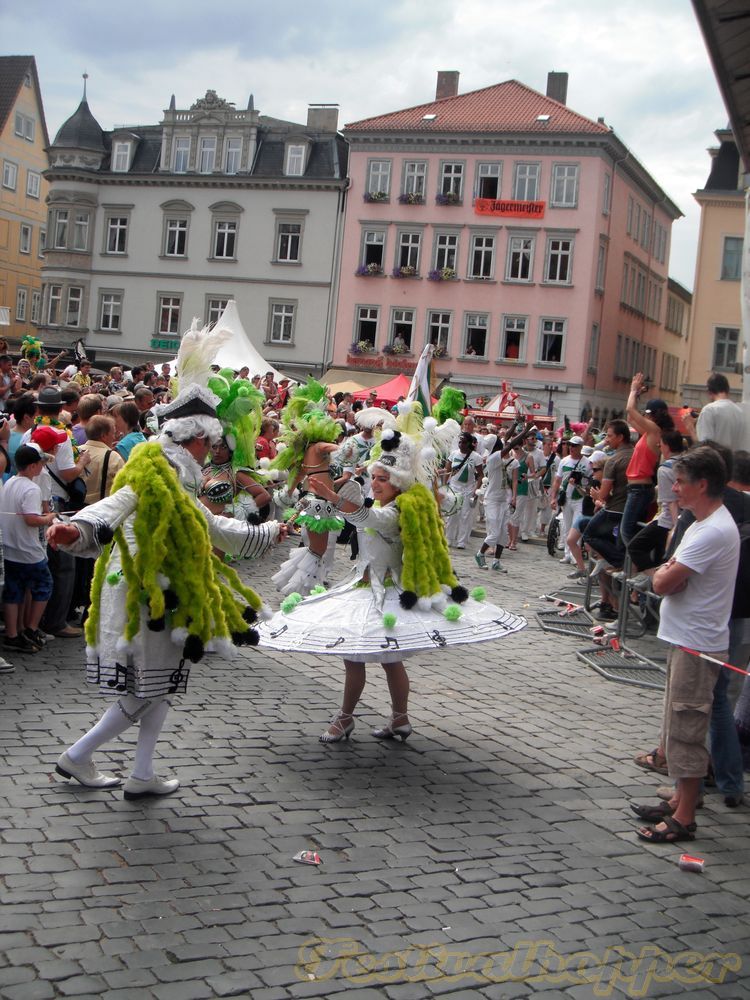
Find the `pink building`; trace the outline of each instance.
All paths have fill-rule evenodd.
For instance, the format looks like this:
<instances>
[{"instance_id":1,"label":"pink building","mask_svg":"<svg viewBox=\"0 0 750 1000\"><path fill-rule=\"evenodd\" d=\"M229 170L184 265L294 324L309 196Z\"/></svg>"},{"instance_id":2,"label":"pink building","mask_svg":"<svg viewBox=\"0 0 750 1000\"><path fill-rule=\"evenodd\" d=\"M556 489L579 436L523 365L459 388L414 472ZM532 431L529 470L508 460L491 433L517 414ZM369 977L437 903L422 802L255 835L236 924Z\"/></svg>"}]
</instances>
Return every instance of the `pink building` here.
<instances>
[{"instance_id":1,"label":"pink building","mask_svg":"<svg viewBox=\"0 0 750 1000\"><path fill-rule=\"evenodd\" d=\"M567 73L550 73L547 97L514 80L458 96L458 72L440 72L435 102L349 124L343 131L350 145L350 176L332 365L350 372L411 372L425 343L435 344L438 375L466 391L470 399L494 394L503 380L546 407L551 396L556 412L576 419L587 408L600 420L622 408L626 380L641 367L657 382L666 303L667 267L671 223L682 214L607 125L585 118L566 107Z\"/></svg>"}]
</instances>

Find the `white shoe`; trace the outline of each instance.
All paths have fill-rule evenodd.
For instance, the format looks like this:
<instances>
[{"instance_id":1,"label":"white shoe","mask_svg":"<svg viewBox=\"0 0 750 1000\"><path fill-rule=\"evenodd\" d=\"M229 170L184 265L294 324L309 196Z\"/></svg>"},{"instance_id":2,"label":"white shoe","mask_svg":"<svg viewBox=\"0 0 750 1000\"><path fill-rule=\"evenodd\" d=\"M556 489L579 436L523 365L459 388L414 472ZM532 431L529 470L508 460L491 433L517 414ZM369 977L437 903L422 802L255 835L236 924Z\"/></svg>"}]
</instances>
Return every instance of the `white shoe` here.
<instances>
[{"instance_id":1,"label":"white shoe","mask_svg":"<svg viewBox=\"0 0 750 1000\"><path fill-rule=\"evenodd\" d=\"M92 760L76 763L72 761L66 751L59 758L55 769L57 773L68 779L73 778L86 787L107 788L121 785L121 778L99 772Z\"/></svg>"},{"instance_id":2,"label":"white shoe","mask_svg":"<svg viewBox=\"0 0 750 1000\"><path fill-rule=\"evenodd\" d=\"M474 557L477 564L480 569L488 569L485 556L482 552L477 552Z\"/></svg>"},{"instance_id":3,"label":"white shoe","mask_svg":"<svg viewBox=\"0 0 750 1000\"><path fill-rule=\"evenodd\" d=\"M605 559L599 557L595 562L589 573L589 578L594 578L600 574L609 564Z\"/></svg>"},{"instance_id":4,"label":"white shoe","mask_svg":"<svg viewBox=\"0 0 750 1000\"><path fill-rule=\"evenodd\" d=\"M15 671L15 666L7 662L4 658L0 657L0 674L5 673L11 673Z\"/></svg>"},{"instance_id":5,"label":"white shoe","mask_svg":"<svg viewBox=\"0 0 750 1000\"><path fill-rule=\"evenodd\" d=\"M500 560L494 560L491 565L491 569L497 572L499 572L507 575L508 571L505 567L502 566Z\"/></svg>"},{"instance_id":6,"label":"white shoe","mask_svg":"<svg viewBox=\"0 0 750 1000\"><path fill-rule=\"evenodd\" d=\"M573 564L573 560L572 557L565 555L558 561L562 564Z\"/></svg>"},{"instance_id":7,"label":"white shoe","mask_svg":"<svg viewBox=\"0 0 750 1000\"><path fill-rule=\"evenodd\" d=\"M155 775L150 780L139 779L132 776L127 779L124 786L124 799L129 800L153 796L165 796L173 793L180 787L178 778L165 779Z\"/></svg>"}]
</instances>

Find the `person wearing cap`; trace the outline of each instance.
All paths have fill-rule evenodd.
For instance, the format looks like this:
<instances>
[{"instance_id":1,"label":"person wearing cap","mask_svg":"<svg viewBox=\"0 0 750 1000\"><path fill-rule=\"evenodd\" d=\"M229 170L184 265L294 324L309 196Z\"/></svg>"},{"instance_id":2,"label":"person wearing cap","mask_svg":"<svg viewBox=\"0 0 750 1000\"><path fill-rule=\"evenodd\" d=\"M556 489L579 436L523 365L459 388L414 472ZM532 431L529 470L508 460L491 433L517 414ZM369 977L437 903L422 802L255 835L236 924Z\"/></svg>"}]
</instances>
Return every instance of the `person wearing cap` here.
<instances>
[{"instance_id":1,"label":"person wearing cap","mask_svg":"<svg viewBox=\"0 0 750 1000\"><path fill-rule=\"evenodd\" d=\"M569 578L583 583L587 577L587 573L583 558L581 543L582 536L595 515L595 509L593 495L600 485L607 456L603 451L594 450L587 457L591 464L591 478L581 505L581 512L574 520L566 540L567 545L574 559L575 569L568 574Z\"/></svg>"},{"instance_id":2,"label":"person wearing cap","mask_svg":"<svg viewBox=\"0 0 750 1000\"><path fill-rule=\"evenodd\" d=\"M2 596L5 625L5 648L21 653L37 653L45 644L46 640L39 628L41 619L53 589L53 583L46 556L46 548L40 536L39 528L51 525L55 519L55 513L42 513L42 493L35 480L42 473L44 462L43 456L38 449L30 445L20 445L15 455L17 473L4 487L0 495L0 511L5 579ZM31 594L31 601L25 614L23 609L27 591Z\"/></svg>"},{"instance_id":3,"label":"person wearing cap","mask_svg":"<svg viewBox=\"0 0 750 1000\"><path fill-rule=\"evenodd\" d=\"M588 478L591 473L591 464L582 454L583 438L578 435L572 435L568 441L569 455L561 459L551 490L551 508L556 511L562 505L563 512L562 535L564 539L564 554L560 562L573 564L574 559L567 542L567 537L575 520L581 513L582 505Z\"/></svg>"},{"instance_id":4,"label":"person wearing cap","mask_svg":"<svg viewBox=\"0 0 750 1000\"><path fill-rule=\"evenodd\" d=\"M258 525L213 514L197 502L202 467L212 444L221 438L222 428L215 411L220 399L206 387L208 361L224 340L207 329L184 333L177 362L180 372L191 371L198 380L185 386L172 402L159 408L160 435L136 449L117 477L117 489L108 497L78 512L69 523L56 523L47 530L49 545L89 558L99 557L91 592L91 608L86 624L87 679L115 701L93 727L60 756L56 773L87 787L107 788L120 785L120 778L100 772L93 760L93 753L137 723L139 730L133 769L123 788L125 800L174 794L180 780L155 774L153 760L156 744L175 694L185 693L191 669L207 648L232 656L233 645L255 644L259 636L250 626L263 611L260 597L240 582L235 573L213 555L212 546L240 558L256 558L286 536L286 526L272 520Z\"/></svg>"}]
</instances>

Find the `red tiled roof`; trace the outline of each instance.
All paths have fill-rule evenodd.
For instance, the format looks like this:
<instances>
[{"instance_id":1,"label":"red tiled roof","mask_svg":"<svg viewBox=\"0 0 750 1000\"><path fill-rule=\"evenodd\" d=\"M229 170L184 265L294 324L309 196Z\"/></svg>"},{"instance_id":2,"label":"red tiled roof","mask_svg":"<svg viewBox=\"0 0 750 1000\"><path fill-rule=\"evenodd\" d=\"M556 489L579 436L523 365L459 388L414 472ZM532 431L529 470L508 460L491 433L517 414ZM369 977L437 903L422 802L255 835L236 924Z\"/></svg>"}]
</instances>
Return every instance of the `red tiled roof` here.
<instances>
[{"instance_id":1,"label":"red tiled roof","mask_svg":"<svg viewBox=\"0 0 750 1000\"><path fill-rule=\"evenodd\" d=\"M525 133L563 132L568 133L609 134L610 128L578 114L565 105L538 92L515 80L511 80L486 88L347 124L344 131L372 132L393 131L494 133L498 132ZM539 115L549 115L549 121L537 120ZM425 115L435 115L434 119L425 120Z\"/></svg>"}]
</instances>

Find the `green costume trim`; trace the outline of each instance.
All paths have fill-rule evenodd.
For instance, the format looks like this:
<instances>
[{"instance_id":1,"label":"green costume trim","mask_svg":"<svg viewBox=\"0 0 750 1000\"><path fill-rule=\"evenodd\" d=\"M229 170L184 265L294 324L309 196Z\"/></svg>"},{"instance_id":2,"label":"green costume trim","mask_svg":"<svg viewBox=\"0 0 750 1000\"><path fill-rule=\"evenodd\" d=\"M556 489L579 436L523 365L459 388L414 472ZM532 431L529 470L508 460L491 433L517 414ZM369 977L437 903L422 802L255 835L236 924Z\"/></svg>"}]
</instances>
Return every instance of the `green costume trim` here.
<instances>
[{"instance_id":1,"label":"green costume trim","mask_svg":"<svg viewBox=\"0 0 750 1000\"><path fill-rule=\"evenodd\" d=\"M302 478L302 465L307 447L318 442L334 443L341 434L341 426L325 412L326 388L311 377L305 386L299 386L294 390L281 414L282 427L279 439L285 446L270 463L270 468L289 471L289 481L294 482Z\"/></svg>"},{"instance_id":2,"label":"green costume trim","mask_svg":"<svg viewBox=\"0 0 750 1000\"><path fill-rule=\"evenodd\" d=\"M263 410L266 400L265 393L258 389L248 380L235 379L232 369L223 369L208 380L208 388L220 398L221 402L217 405L216 414L226 433L233 435L235 446L232 452L232 467L237 470L241 469L254 470L256 466L256 457L255 444L260 431Z\"/></svg>"},{"instance_id":3,"label":"green costume trim","mask_svg":"<svg viewBox=\"0 0 750 1000\"><path fill-rule=\"evenodd\" d=\"M400 530L403 547L401 584L404 590L414 592L420 597L431 597L441 592L443 586L455 587L458 582L451 565L447 541L434 496L424 485L417 483L394 500L400 516Z\"/></svg>"},{"instance_id":4,"label":"green costume trim","mask_svg":"<svg viewBox=\"0 0 750 1000\"><path fill-rule=\"evenodd\" d=\"M304 526L310 531L315 533L339 532L344 528L345 522L342 518L333 517L325 518L318 518L312 515L304 514L299 514L296 519L296 524Z\"/></svg>"},{"instance_id":5,"label":"green costume trim","mask_svg":"<svg viewBox=\"0 0 750 1000\"><path fill-rule=\"evenodd\" d=\"M460 424L463 419L463 415L462 411L466 408L467 403L465 394L461 391L450 387L444 387L441 392L438 402L432 407L432 415L440 425L449 419L454 419Z\"/></svg>"},{"instance_id":6,"label":"green costume trim","mask_svg":"<svg viewBox=\"0 0 750 1000\"><path fill-rule=\"evenodd\" d=\"M235 571L213 554L206 520L189 495L181 486L177 475L157 443L144 443L137 446L115 479L112 493L128 485L139 498L132 525L138 550L133 555L129 550L122 527L115 531L113 543L106 548L96 563L91 594L92 603L86 626L86 640L91 647L96 644L100 621L102 587L108 578L108 564L115 544L119 549L122 565L122 577L128 588L125 597L126 619L124 638L129 643L141 629L141 600L144 592L150 620L160 620L166 616L165 594L158 582L159 575L165 574L177 599L177 607L171 614L170 628L183 628L206 643L213 638L231 639L232 633L245 633L249 627L242 614L246 604L258 611L262 602L257 593L243 584Z\"/></svg>"}]
</instances>

